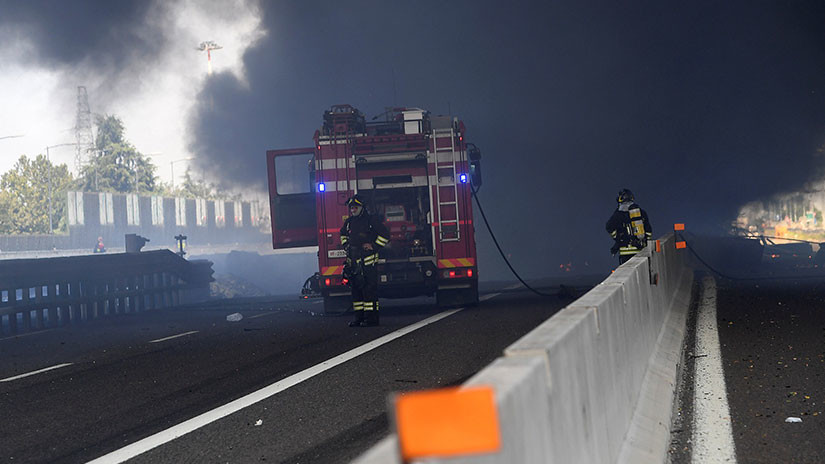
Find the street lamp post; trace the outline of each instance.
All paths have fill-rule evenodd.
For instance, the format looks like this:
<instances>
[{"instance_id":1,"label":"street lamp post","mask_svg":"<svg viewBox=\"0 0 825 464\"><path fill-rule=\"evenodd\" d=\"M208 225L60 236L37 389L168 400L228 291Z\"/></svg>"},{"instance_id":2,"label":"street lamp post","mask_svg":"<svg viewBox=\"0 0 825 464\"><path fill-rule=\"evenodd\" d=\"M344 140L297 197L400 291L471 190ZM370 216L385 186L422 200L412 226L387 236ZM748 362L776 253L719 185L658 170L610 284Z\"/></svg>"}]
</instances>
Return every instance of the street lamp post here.
<instances>
[{"instance_id":1,"label":"street lamp post","mask_svg":"<svg viewBox=\"0 0 825 464\"><path fill-rule=\"evenodd\" d=\"M195 158L190 157L186 157L188 158L185 158L174 160L170 162L172 181L172 188L174 191L175 183L174 168L174 164L181 161L186 161L194 159Z\"/></svg>"},{"instance_id":2,"label":"street lamp post","mask_svg":"<svg viewBox=\"0 0 825 464\"><path fill-rule=\"evenodd\" d=\"M138 184L139 180L138 174L139 164L137 159L136 158L133 162L134 168L134 190L135 194L139 194L139 188Z\"/></svg>"},{"instance_id":3,"label":"street lamp post","mask_svg":"<svg viewBox=\"0 0 825 464\"><path fill-rule=\"evenodd\" d=\"M67 146L75 146L79 143L63 143L45 147L47 156L48 168L48 173L47 177L48 183L48 205L49 227L49 234L53 235L52 192L52 178L51 180L52 173L52 169L50 161L50 155L49 151L51 148L55 148Z\"/></svg>"}]
</instances>

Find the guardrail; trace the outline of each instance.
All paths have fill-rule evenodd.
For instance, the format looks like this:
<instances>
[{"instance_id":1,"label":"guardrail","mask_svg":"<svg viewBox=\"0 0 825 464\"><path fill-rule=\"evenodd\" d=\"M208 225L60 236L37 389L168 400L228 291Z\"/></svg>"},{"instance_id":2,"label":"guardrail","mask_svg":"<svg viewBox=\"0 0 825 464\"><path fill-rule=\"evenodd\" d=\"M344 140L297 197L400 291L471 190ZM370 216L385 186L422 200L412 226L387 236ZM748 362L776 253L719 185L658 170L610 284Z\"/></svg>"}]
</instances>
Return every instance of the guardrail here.
<instances>
[{"instance_id":1,"label":"guardrail","mask_svg":"<svg viewBox=\"0 0 825 464\"><path fill-rule=\"evenodd\" d=\"M666 458L673 398L694 272L686 266L685 250L675 249L673 235L661 239L662 252L655 252L650 246L616 270L610 277L506 349L504 354L465 383L464 387L493 386L500 430L501 448L495 453L446 459L428 458L426 463L662 463ZM359 464L400 463L398 436L391 434L355 461Z\"/></svg>"},{"instance_id":2,"label":"guardrail","mask_svg":"<svg viewBox=\"0 0 825 464\"><path fill-rule=\"evenodd\" d=\"M209 297L209 284L212 280L212 263L205 260L188 261L168 250L160 250L136 253L110 253L94 255L52 258L0 260L0 332L13 334L124 313L131 313L186 304L204 300Z\"/></svg>"}]
</instances>

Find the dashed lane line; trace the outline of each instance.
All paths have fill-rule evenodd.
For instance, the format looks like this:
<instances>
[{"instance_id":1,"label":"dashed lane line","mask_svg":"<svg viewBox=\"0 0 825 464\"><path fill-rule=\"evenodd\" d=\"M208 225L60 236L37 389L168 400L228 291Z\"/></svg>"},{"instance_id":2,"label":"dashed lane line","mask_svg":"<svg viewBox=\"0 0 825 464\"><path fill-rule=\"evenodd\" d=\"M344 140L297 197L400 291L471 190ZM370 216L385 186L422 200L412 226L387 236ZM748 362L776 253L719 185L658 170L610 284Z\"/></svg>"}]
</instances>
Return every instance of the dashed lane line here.
<instances>
[{"instance_id":1,"label":"dashed lane line","mask_svg":"<svg viewBox=\"0 0 825 464\"><path fill-rule=\"evenodd\" d=\"M156 343L165 341L197 333L200 331L189 331L187 332L186 332L170 336L154 340L149 341L148 343Z\"/></svg>"},{"instance_id":2,"label":"dashed lane line","mask_svg":"<svg viewBox=\"0 0 825 464\"><path fill-rule=\"evenodd\" d=\"M56 365L34 371L3 379L0 379L0 382L8 382L31 376L53 370L69 366L74 363L64 363Z\"/></svg>"},{"instance_id":3,"label":"dashed lane line","mask_svg":"<svg viewBox=\"0 0 825 464\"><path fill-rule=\"evenodd\" d=\"M276 314L275 312L270 312L272 313L264 313L251 316L250 316L246 319L251 319L269 316Z\"/></svg>"},{"instance_id":4,"label":"dashed lane line","mask_svg":"<svg viewBox=\"0 0 825 464\"><path fill-rule=\"evenodd\" d=\"M692 462L696 464L703 463L736 463L735 447L733 439L731 417L727 397L717 324L716 296L717 292L715 281L712 276L705 276L702 282L702 290L697 319L695 353L697 357L695 362L694 415Z\"/></svg>"},{"instance_id":5,"label":"dashed lane line","mask_svg":"<svg viewBox=\"0 0 825 464\"><path fill-rule=\"evenodd\" d=\"M358 347L295 374L217 408L207 412L98 458L86 464L120 463L146 452L249 406L272 396L330 369L414 331L452 315L465 308L458 308L442 312L378 338ZM497 294L491 294L484 297L492 298Z\"/></svg>"},{"instance_id":6,"label":"dashed lane line","mask_svg":"<svg viewBox=\"0 0 825 464\"><path fill-rule=\"evenodd\" d=\"M0 338L0 341L25 337L27 336L45 333L52 331L56 329L48 329L44 330L30 332L27 332L3 338Z\"/></svg>"}]
</instances>

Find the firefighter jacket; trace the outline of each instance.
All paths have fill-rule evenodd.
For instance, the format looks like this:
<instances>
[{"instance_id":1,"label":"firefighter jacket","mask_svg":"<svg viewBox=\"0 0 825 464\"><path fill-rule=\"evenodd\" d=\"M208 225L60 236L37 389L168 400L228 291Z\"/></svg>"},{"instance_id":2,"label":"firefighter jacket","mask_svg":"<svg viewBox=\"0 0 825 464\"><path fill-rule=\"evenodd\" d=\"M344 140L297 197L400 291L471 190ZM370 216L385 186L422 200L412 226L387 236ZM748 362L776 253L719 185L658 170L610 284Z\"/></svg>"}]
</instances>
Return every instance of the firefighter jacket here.
<instances>
[{"instance_id":1,"label":"firefighter jacket","mask_svg":"<svg viewBox=\"0 0 825 464\"><path fill-rule=\"evenodd\" d=\"M364 209L360 215L356 216L350 216L345 222L340 230L341 244L346 248L353 251L348 253L348 257L367 266L375 265L378 260L378 250L388 244L390 235L387 229L381 221L379 217L371 215ZM369 243L373 245L373 251L367 251L362 248L365 243Z\"/></svg>"},{"instance_id":2,"label":"firefighter jacket","mask_svg":"<svg viewBox=\"0 0 825 464\"><path fill-rule=\"evenodd\" d=\"M621 256L633 255L637 253L646 246L648 240L652 238L652 230L646 213L639 205L634 202L623 202L617 209L606 223L606 230L611 235L615 242L614 246L611 250L614 254L618 251Z\"/></svg>"}]
</instances>

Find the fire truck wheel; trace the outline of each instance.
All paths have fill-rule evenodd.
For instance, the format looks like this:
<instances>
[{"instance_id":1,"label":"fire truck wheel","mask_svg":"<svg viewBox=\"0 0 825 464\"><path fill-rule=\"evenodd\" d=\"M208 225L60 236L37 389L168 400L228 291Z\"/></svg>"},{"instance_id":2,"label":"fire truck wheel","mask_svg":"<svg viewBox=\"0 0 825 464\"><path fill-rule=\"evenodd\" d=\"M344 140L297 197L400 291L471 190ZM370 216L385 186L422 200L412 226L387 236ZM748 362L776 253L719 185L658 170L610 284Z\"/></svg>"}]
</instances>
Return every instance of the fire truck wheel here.
<instances>
[{"instance_id":1,"label":"fire truck wheel","mask_svg":"<svg viewBox=\"0 0 825 464\"><path fill-rule=\"evenodd\" d=\"M326 315L340 315L348 311L352 305L350 296L325 296L323 297L324 309Z\"/></svg>"},{"instance_id":2,"label":"fire truck wheel","mask_svg":"<svg viewBox=\"0 0 825 464\"><path fill-rule=\"evenodd\" d=\"M475 285L474 287L463 289L438 290L436 293L436 300L439 307L477 306L479 303L478 289Z\"/></svg>"}]
</instances>

